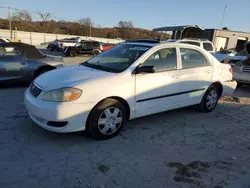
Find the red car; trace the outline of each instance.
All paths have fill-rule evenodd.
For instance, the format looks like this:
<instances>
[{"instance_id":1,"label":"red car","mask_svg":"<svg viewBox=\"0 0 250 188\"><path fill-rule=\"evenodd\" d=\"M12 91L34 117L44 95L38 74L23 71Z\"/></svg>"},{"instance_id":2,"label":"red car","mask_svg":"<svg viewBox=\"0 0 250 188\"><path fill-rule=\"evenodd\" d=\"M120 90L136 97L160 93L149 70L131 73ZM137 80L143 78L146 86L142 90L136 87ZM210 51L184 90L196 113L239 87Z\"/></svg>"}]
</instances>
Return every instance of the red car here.
<instances>
[{"instance_id":1,"label":"red car","mask_svg":"<svg viewBox=\"0 0 250 188\"><path fill-rule=\"evenodd\" d=\"M103 50L104 51L106 51L114 47L115 45L114 44L104 43L102 44Z\"/></svg>"}]
</instances>

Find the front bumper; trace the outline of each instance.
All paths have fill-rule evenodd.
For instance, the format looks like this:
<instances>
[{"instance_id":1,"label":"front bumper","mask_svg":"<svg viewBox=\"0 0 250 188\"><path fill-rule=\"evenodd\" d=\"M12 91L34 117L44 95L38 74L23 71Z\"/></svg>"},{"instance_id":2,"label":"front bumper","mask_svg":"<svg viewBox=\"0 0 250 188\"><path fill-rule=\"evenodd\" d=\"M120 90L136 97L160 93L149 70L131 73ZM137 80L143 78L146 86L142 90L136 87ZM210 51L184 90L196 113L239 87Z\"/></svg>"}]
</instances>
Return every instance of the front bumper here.
<instances>
[{"instance_id":1,"label":"front bumper","mask_svg":"<svg viewBox=\"0 0 250 188\"><path fill-rule=\"evenodd\" d=\"M233 80L231 81L227 81L222 83L223 89L222 97L223 96L228 96L232 95L232 94L236 88L237 86L237 82Z\"/></svg>"},{"instance_id":2,"label":"front bumper","mask_svg":"<svg viewBox=\"0 0 250 188\"><path fill-rule=\"evenodd\" d=\"M43 96L43 92L37 97L35 97L30 93L29 88L25 91L24 103L27 111L31 119L37 124L43 128L50 131L61 133L73 132L82 131L86 129L86 123L89 113L95 104L91 103L78 104L71 102L61 102L63 103L53 102L43 101L39 96ZM67 122L67 125L60 127L56 127L47 124L52 121L53 122Z\"/></svg>"},{"instance_id":3,"label":"front bumper","mask_svg":"<svg viewBox=\"0 0 250 188\"><path fill-rule=\"evenodd\" d=\"M240 72L234 72L234 78L237 82L244 83L250 83L250 73Z\"/></svg>"}]
</instances>

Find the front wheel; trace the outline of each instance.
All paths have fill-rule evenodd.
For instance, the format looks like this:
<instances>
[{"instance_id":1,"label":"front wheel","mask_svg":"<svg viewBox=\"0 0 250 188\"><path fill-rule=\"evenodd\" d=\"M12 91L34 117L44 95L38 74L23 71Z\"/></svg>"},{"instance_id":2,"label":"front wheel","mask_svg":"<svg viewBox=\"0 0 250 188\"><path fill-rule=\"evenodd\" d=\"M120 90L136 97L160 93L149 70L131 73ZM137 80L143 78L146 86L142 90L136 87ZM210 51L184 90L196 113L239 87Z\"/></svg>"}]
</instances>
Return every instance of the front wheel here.
<instances>
[{"instance_id":1,"label":"front wheel","mask_svg":"<svg viewBox=\"0 0 250 188\"><path fill-rule=\"evenodd\" d=\"M71 51L70 53L70 57L74 57L78 54L74 51Z\"/></svg>"},{"instance_id":2,"label":"front wheel","mask_svg":"<svg viewBox=\"0 0 250 188\"><path fill-rule=\"evenodd\" d=\"M203 97L201 102L198 107L200 111L205 112L210 112L214 110L214 109L217 105L219 98L219 96L218 89L213 85L209 87Z\"/></svg>"},{"instance_id":3,"label":"front wheel","mask_svg":"<svg viewBox=\"0 0 250 188\"><path fill-rule=\"evenodd\" d=\"M91 54L94 56L96 56L101 53L99 51L95 51Z\"/></svg>"},{"instance_id":4,"label":"front wheel","mask_svg":"<svg viewBox=\"0 0 250 188\"><path fill-rule=\"evenodd\" d=\"M114 99L106 99L96 106L92 111L88 120L87 129L90 134L96 139L100 139L102 140L111 138L119 134L122 129L125 122L127 118L127 116L125 108L120 102Z\"/></svg>"}]
</instances>

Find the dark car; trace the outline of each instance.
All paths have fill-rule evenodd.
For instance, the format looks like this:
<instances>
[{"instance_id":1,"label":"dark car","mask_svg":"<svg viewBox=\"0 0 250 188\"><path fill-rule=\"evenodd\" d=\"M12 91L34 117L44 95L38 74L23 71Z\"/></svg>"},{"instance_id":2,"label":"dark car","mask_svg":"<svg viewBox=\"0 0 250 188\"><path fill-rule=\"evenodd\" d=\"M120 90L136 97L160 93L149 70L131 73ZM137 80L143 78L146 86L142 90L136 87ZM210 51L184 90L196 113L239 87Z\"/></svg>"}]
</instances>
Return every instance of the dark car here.
<instances>
[{"instance_id":1,"label":"dark car","mask_svg":"<svg viewBox=\"0 0 250 188\"><path fill-rule=\"evenodd\" d=\"M54 69L59 68L64 66L63 58L59 56L60 57L45 55L34 46L29 44L8 42L9 43L0 43L0 85L13 83L28 84L32 82L36 77L46 72Z\"/></svg>"},{"instance_id":2,"label":"dark car","mask_svg":"<svg viewBox=\"0 0 250 188\"><path fill-rule=\"evenodd\" d=\"M66 47L63 52L65 56L69 56L74 57L78 55L91 55L95 56L99 54L103 51L103 48L100 42L94 41L82 41L78 43L75 46L71 47Z\"/></svg>"},{"instance_id":3,"label":"dark car","mask_svg":"<svg viewBox=\"0 0 250 188\"><path fill-rule=\"evenodd\" d=\"M50 42L47 47L48 50L53 51L61 51L62 49L62 45L60 41L59 40L55 40L55 41Z\"/></svg>"}]
</instances>

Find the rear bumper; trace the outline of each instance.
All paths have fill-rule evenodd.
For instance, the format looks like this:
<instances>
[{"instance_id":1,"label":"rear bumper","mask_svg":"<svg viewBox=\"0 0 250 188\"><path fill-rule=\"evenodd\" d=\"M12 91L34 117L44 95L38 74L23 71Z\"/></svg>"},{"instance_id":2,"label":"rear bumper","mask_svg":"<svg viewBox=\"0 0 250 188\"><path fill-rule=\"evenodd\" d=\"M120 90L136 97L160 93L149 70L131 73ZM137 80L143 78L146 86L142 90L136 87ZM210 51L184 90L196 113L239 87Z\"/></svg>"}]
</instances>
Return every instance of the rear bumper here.
<instances>
[{"instance_id":1,"label":"rear bumper","mask_svg":"<svg viewBox=\"0 0 250 188\"><path fill-rule=\"evenodd\" d=\"M234 78L237 82L244 83L250 83L250 73L238 72L234 72Z\"/></svg>"},{"instance_id":2,"label":"rear bumper","mask_svg":"<svg viewBox=\"0 0 250 188\"><path fill-rule=\"evenodd\" d=\"M237 86L237 82L233 80L231 81L227 81L222 83L223 89L222 97L223 96L228 96L232 95L232 94L236 88Z\"/></svg>"}]
</instances>

